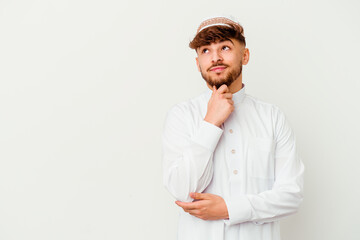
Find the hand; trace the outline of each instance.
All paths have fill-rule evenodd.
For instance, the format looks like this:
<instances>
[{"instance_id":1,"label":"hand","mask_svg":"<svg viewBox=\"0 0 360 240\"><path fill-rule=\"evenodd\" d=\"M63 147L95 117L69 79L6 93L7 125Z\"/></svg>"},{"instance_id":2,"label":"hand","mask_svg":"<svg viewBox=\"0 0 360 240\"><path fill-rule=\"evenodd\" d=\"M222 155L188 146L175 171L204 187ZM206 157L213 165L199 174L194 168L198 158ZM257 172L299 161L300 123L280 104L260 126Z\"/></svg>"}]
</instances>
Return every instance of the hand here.
<instances>
[{"instance_id":1,"label":"hand","mask_svg":"<svg viewBox=\"0 0 360 240\"><path fill-rule=\"evenodd\" d=\"M213 92L210 99L209 99L206 116L205 116L204 120L216 126L220 127L222 123L226 120L233 111L234 109L234 103L232 99L232 93L229 92L229 88L224 84L217 90L215 86L213 86Z\"/></svg>"},{"instance_id":2,"label":"hand","mask_svg":"<svg viewBox=\"0 0 360 240\"><path fill-rule=\"evenodd\" d=\"M212 194L208 193L190 193L191 198L196 200L192 202L182 202L178 201L174 202L179 206L182 207L184 211L194 216L204 220L209 220L228 219L228 212L226 204L223 198L217 195Z\"/></svg>"}]
</instances>

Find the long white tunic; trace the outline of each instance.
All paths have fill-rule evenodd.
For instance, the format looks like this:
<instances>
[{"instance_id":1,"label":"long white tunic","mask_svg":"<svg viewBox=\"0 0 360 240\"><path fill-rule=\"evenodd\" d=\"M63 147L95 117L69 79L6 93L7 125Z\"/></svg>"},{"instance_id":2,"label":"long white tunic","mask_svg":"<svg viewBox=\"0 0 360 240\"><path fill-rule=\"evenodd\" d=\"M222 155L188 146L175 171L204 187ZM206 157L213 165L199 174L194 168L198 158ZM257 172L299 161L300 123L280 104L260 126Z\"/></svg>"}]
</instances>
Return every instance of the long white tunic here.
<instances>
[{"instance_id":1,"label":"long white tunic","mask_svg":"<svg viewBox=\"0 0 360 240\"><path fill-rule=\"evenodd\" d=\"M185 212L180 208L178 235L179 240L280 240L279 219L296 212L303 198L303 180L304 166L296 152L295 137L282 112L274 105L266 103L246 94L244 88L232 95L235 109L220 128L203 120L207 111L207 104L211 96L212 91L208 90L198 97L176 105L169 110L165 122L163 136L163 168L164 184L168 190L177 200L188 202L194 200L189 197L189 192L200 192L216 194L224 198L229 214L229 219L219 220L203 220L195 217Z\"/></svg>"}]
</instances>

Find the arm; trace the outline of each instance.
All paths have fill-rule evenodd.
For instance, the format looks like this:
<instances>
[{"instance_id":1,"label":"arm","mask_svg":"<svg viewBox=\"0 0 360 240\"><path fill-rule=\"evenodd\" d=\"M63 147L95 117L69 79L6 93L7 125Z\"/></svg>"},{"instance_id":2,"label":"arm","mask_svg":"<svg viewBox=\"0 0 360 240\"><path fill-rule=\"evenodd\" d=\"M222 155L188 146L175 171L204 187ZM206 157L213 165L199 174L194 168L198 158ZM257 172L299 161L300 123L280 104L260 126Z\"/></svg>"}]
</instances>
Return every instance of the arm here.
<instances>
[{"instance_id":1,"label":"arm","mask_svg":"<svg viewBox=\"0 0 360 240\"><path fill-rule=\"evenodd\" d=\"M163 135L163 178L164 184L170 193L178 200L186 202L192 201L189 195L190 192L202 192L211 181L213 173L213 152L222 134L223 130L205 121L201 122L198 128L192 136L188 124L189 120L189 114L184 107L175 106L168 114L165 123Z\"/></svg>"},{"instance_id":2,"label":"arm","mask_svg":"<svg viewBox=\"0 0 360 240\"><path fill-rule=\"evenodd\" d=\"M192 201L191 197L189 196L190 192L201 192L207 187L211 180L213 175L213 153L220 138L223 131L219 126L226 120L234 109L231 92L230 94L227 85L223 85L217 90L214 86L212 95L208 103L207 112L204 120L193 131L194 117L186 105L176 105L168 114L165 123L163 135L163 168L164 184L172 195L178 200L186 202Z\"/></svg>"}]
</instances>

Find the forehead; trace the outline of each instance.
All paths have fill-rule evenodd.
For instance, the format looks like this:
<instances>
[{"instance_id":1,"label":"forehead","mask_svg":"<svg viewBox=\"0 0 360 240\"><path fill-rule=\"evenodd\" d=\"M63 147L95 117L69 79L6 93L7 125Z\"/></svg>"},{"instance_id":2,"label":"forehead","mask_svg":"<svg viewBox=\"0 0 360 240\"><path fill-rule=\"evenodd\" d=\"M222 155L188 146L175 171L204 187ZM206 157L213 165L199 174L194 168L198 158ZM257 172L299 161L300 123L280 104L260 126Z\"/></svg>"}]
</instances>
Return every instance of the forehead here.
<instances>
[{"instance_id":1,"label":"forehead","mask_svg":"<svg viewBox=\"0 0 360 240\"><path fill-rule=\"evenodd\" d=\"M227 44L235 45L234 40L229 39L227 40L221 40L213 42L209 44L200 46L199 49L202 48L212 46Z\"/></svg>"},{"instance_id":2,"label":"forehead","mask_svg":"<svg viewBox=\"0 0 360 240\"><path fill-rule=\"evenodd\" d=\"M214 42L213 42L209 44L201 46L195 50L198 51L196 52L201 51L205 48L214 48L221 47L226 44L233 48L236 51L243 51L244 48L245 50L245 45L240 42L236 39L231 39L233 38L225 40L221 40Z\"/></svg>"}]
</instances>

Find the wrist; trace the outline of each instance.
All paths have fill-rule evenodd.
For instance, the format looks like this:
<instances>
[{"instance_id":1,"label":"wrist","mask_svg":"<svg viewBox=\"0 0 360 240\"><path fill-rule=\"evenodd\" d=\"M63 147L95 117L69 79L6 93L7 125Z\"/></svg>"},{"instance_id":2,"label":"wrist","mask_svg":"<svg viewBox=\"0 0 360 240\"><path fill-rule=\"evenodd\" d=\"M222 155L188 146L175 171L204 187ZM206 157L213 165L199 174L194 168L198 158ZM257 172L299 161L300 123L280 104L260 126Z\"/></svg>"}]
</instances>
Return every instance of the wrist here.
<instances>
[{"instance_id":1,"label":"wrist","mask_svg":"<svg viewBox=\"0 0 360 240\"><path fill-rule=\"evenodd\" d=\"M220 123L216 121L210 119L206 117L205 116L204 121L205 121L216 126L220 128L220 127L222 123Z\"/></svg>"}]
</instances>

